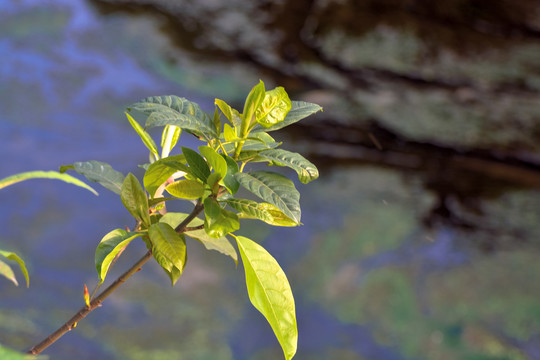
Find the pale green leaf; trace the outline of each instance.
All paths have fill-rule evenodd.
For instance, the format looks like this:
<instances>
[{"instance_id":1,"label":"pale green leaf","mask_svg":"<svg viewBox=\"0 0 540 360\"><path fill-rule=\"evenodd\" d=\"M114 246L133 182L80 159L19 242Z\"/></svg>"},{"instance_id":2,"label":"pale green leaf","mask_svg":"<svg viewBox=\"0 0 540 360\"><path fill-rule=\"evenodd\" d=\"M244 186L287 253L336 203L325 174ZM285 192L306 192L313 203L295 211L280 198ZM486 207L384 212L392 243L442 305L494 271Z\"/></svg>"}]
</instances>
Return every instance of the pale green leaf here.
<instances>
[{"instance_id":1,"label":"pale green leaf","mask_svg":"<svg viewBox=\"0 0 540 360\"><path fill-rule=\"evenodd\" d=\"M187 258L185 239L180 235L169 225L167 223L159 222L150 226L148 230L148 235L152 245L152 252L155 259L166 272L169 276L173 286L182 274Z\"/></svg>"},{"instance_id":2,"label":"pale green leaf","mask_svg":"<svg viewBox=\"0 0 540 360\"><path fill-rule=\"evenodd\" d=\"M297 172L299 179L302 183L307 183L318 178L319 174L318 170L315 165L310 162L301 155L300 154L280 149L275 149L267 151L259 153L259 155L269 160L276 165L289 167L293 169Z\"/></svg>"},{"instance_id":3,"label":"pale green leaf","mask_svg":"<svg viewBox=\"0 0 540 360\"><path fill-rule=\"evenodd\" d=\"M241 133L241 137L246 137L253 118L255 117L256 111L262 103L265 97L265 88L264 83L260 80L258 84L252 88L246 99L242 115Z\"/></svg>"},{"instance_id":4,"label":"pale green leaf","mask_svg":"<svg viewBox=\"0 0 540 360\"><path fill-rule=\"evenodd\" d=\"M134 129L140 137L146 147L157 157L159 157L159 155L157 147L154 141L151 137L140 125L136 120L127 113L125 113L128 119L128 120Z\"/></svg>"},{"instance_id":5,"label":"pale green leaf","mask_svg":"<svg viewBox=\"0 0 540 360\"><path fill-rule=\"evenodd\" d=\"M250 300L256 309L262 313L272 328L283 350L286 360L292 359L296 352L298 336L294 298L287 277L275 259L261 246L247 238L238 235L236 239L245 270L246 284Z\"/></svg>"},{"instance_id":6,"label":"pale green leaf","mask_svg":"<svg viewBox=\"0 0 540 360\"><path fill-rule=\"evenodd\" d=\"M68 174L61 173L54 171L31 171L17 174L4 178L0 180L0 189L19 182L31 179L41 178L44 179L54 179L61 180L68 183L84 188L90 191L96 195L99 195L95 190L80 180Z\"/></svg>"},{"instance_id":7,"label":"pale green leaf","mask_svg":"<svg viewBox=\"0 0 540 360\"><path fill-rule=\"evenodd\" d=\"M191 149L186 147L182 147L182 151L190 168L190 173L201 180L206 183L207 179L210 174L210 170L208 165L202 156L195 151Z\"/></svg>"},{"instance_id":8,"label":"pale green leaf","mask_svg":"<svg viewBox=\"0 0 540 360\"><path fill-rule=\"evenodd\" d=\"M162 185L174 174L180 171L184 172L189 172L189 168L184 164L186 161L184 155L174 155L156 161L149 166L145 173L143 180L144 186L151 196L154 196L158 188Z\"/></svg>"},{"instance_id":9,"label":"pale green leaf","mask_svg":"<svg viewBox=\"0 0 540 360\"><path fill-rule=\"evenodd\" d=\"M299 203L300 194L296 189L293 182L285 176L276 173L264 171L253 171L248 173L237 173L235 176L241 185L265 201L275 206L283 212L288 217L300 225L301 211Z\"/></svg>"},{"instance_id":10,"label":"pale green leaf","mask_svg":"<svg viewBox=\"0 0 540 360\"><path fill-rule=\"evenodd\" d=\"M204 229L194 230L185 232L185 235L192 238L197 240L203 244L207 250L214 250L219 252L230 257L234 260L236 265L238 262L238 256L236 251L227 238L224 236L217 238L212 237L208 235ZM193 226L197 226L194 223Z\"/></svg>"},{"instance_id":11,"label":"pale green leaf","mask_svg":"<svg viewBox=\"0 0 540 360\"><path fill-rule=\"evenodd\" d=\"M142 222L144 225L149 226L150 224L149 210L148 199L144 190L135 176L130 172L126 177L123 183L121 193L121 198L122 202L131 215Z\"/></svg>"},{"instance_id":12,"label":"pale green leaf","mask_svg":"<svg viewBox=\"0 0 540 360\"><path fill-rule=\"evenodd\" d=\"M214 198L209 197L204 200L205 220L205 224L204 229L208 235L215 238L219 238L231 232L237 231L240 227L238 217L235 213L222 209L219 204Z\"/></svg>"},{"instance_id":13,"label":"pale green leaf","mask_svg":"<svg viewBox=\"0 0 540 360\"><path fill-rule=\"evenodd\" d=\"M0 255L1 255L7 259L10 260L17 262L23 275L24 276L26 281L27 287L29 287L29 276L28 271L23 260L15 253L13 252L4 251L0 250ZM18 284L13 274L13 280L16 285L18 285ZM0 269L0 273L5 276L5 275Z\"/></svg>"},{"instance_id":14,"label":"pale green leaf","mask_svg":"<svg viewBox=\"0 0 540 360\"><path fill-rule=\"evenodd\" d=\"M148 116L145 126L148 128L159 126L174 125L208 141L219 136L215 125L210 117L200 109L199 105L177 96L172 95L170 96L159 96L149 97L138 102L128 107L142 112Z\"/></svg>"},{"instance_id":15,"label":"pale green leaf","mask_svg":"<svg viewBox=\"0 0 540 360\"><path fill-rule=\"evenodd\" d=\"M215 103L219 108L221 111L230 122L232 125L238 128L241 126L242 119L238 111L229 106L229 105L222 100L218 99L215 99Z\"/></svg>"},{"instance_id":16,"label":"pale green leaf","mask_svg":"<svg viewBox=\"0 0 540 360\"><path fill-rule=\"evenodd\" d=\"M265 132L278 130L301 120L319 111L322 111L322 107L316 104L300 101L291 101L291 109L283 121L267 128L263 127L262 125L258 124L253 128L252 133L264 131Z\"/></svg>"},{"instance_id":17,"label":"pale green leaf","mask_svg":"<svg viewBox=\"0 0 540 360\"><path fill-rule=\"evenodd\" d=\"M103 283L108 272L111 264L114 260L132 240L143 235L142 233L128 232L122 229L115 229L104 236L96 248L95 257L95 265L99 278L100 284Z\"/></svg>"},{"instance_id":18,"label":"pale green leaf","mask_svg":"<svg viewBox=\"0 0 540 360\"><path fill-rule=\"evenodd\" d=\"M60 166L60 172L64 172L68 169L73 169L78 173L85 176L90 182L97 182L106 188L120 195L122 185L124 178L123 174L113 169L109 164L100 161L90 160L92 161L80 162L76 162L72 165L64 166Z\"/></svg>"},{"instance_id":19,"label":"pale green leaf","mask_svg":"<svg viewBox=\"0 0 540 360\"><path fill-rule=\"evenodd\" d=\"M194 180L178 180L166 186L166 190L172 195L179 198L186 199L197 199L202 197L204 193L204 185L198 181Z\"/></svg>"},{"instance_id":20,"label":"pale green leaf","mask_svg":"<svg viewBox=\"0 0 540 360\"><path fill-rule=\"evenodd\" d=\"M260 106L256 110L256 119L259 124L266 128L277 124L283 121L291 108L291 102L286 92L283 87L279 87L267 92L266 91L264 99Z\"/></svg>"},{"instance_id":21,"label":"pale green leaf","mask_svg":"<svg viewBox=\"0 0 540 360\"><path fill-rule=\"evenodd\" d=\"M208 146L199 146L198 148L201 154L205 157L207 162L213 169L215 173L219 173L223 177L227 174L227 163L225 159L212 148Z\"/></svg>"},{"instance_id":22,"label":"pale green leaf","mask_svg":"<svg viewBox=\"0 0 540 360\"><path fill-rule=\"evenodd\" d=\"M166 125L163 130L162 135L161 141L162 153L161 157L164 158L168 157L171 151L177 143L179 139L181 134L181 130L178 126Z\"/></svg>"},{"instance_id":23,"label":"pale green leaf","mask_svg":"<svg viewBox=\"0 0 540 360\"><path fill-rule=\"evenodd\" d=\"M267 203L259 203L259 207L271 215L271 220L267 221L263 219L262 220L269 224L274 226L293 227L300 225L301 224L296 222L287 216L279 209L275 206L271 204Z\"/></svg>"},{"instance_id":24,"label":"pale green leaf","mask_svg":"<svg viewBox=\"0 0 540 360\"><path fill-rule=\"evenodd\" d=\"M18 282L12 269L7 263L1 260L0 261L0 275L6 278L12 282L17 286L18 286Z\"/></svg>"},{"instance_id":25,"label":"pale green leaf","mask_svg":"<svg viewBox=\"0 0 540 360\"><path fill-rule=\"evenodd\" d=\"M272 221L272 217L270 213L260 206L260 204L254 201L246 199L242 199L230 198L225 201L228 205L239 212L238 216L241 218L258 219L263 221L268 222Z\"/></svg>"}]
</instances>

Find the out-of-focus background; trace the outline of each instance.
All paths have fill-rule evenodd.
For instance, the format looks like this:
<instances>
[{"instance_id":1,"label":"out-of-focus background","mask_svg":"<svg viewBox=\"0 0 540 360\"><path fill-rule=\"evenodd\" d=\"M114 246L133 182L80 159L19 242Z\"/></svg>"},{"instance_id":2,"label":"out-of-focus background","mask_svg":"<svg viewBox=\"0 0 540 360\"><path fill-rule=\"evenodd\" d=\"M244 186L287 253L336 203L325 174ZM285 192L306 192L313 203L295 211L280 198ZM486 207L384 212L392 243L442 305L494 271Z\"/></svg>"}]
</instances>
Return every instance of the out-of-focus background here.
<instances>
[{"instance_id":1,"label":"out-of-focus background","mask_svg":"<svg viewBox=\"0 0 540 360\"><path fill-rule=\"evenodd\" d=\"M27 170L57 170L59 165L88 160L103 160L122 172L142 173L135 166L147 161L147 151L122 114L127 105L148 96L175 94L197 102L210 113L216 96L240 108L249 89L262 78L268 87L285 86L292 99L320 103L324 111L277 135L291 150L301 152L319 167L322 178L307 185L299 184L304 227L274 228L246 220L241 233L263 244L283 266L295 294L300 337L297 359L483 359L540 359L540 4L533 0L349 0L183 1L167 0L0 0L0 178ZM248 303L242 268L218 253L205 251L198 243L188 243L189 261L184 275L173 289L158 264L149 264L71 332L45 352L55 359L279 359L283 355L265 319ZM0 191L0 247L21 254L30 269L30 289L0 279L0 343L16 349L26 350L70 317L83 304L83 285L95 286L94 250L102 236L114 228L133 225L118 196L95 184L100 196L61 182L35 179ZM144 252L144 245L132 243L110 274L119 274ZM196 146L198 141L184 133L181 145Z\"/></svg>"}]
</instances>

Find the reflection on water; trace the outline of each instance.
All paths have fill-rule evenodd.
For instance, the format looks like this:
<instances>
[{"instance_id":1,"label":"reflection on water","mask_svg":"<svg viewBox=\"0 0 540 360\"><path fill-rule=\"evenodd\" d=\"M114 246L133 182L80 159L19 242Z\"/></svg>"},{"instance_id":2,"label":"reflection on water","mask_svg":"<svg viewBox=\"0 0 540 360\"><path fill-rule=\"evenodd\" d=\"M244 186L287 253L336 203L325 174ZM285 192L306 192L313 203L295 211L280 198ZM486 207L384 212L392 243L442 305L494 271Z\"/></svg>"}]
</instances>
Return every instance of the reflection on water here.
<instances>
[{"instance_id":1,"label":"reflection on water","mask_svg":"<svg viewBox=\"0 0 540 360\"><path fill-rule=\"evenodd\" d=\"M207 38L196 17L220 10L218 3L207 1L185 3L181 34L195 37L171 39L158 30L170 26L177 11L164 3L157 18L154 7L118 6L93 8L83 0L11 1L0 2L0 149L3 155L0 178L22 170L50 169L79 160L102 159L127 174L148 156L122 115L124 106L148 95L175 93L193 100L210 112L215 94L237 103L261 73L293 89L297 97L328 105L318 122L278 136L292 140L291 149L306 152L321 167L322 179L301 187L304 227L272 229L249 221L243 224L243 233L265 245L284 267L296 296L300 337L297 359L540 359L540 284L533 275L540 271L540 204L534 134L526 131L534 121L534 75L525 93L500 92L509 111L516 110L524 131L506 132L515 123L500 122L501 131L480 139L479 134L494 123L471 121L467 138L459 138L460 126L444 124L433 105L442 105L450 120L482 109L486 99L467 98L473 109L460 106L461 97L445 99L446 90L427 91L370 69L374 60L366 57L380 42L387 54L380 66L399 72L416 68L410 54L425 45L407 32L367 25L358 49L348 47L354 34L342 35L339 23L331 36L318 38L320 49L348 50L339 72L319 65L308 54L281 40L298 30L287 16L273 36L268 38L269 15L291 6L272 1L258 17L245 16L259 9L257 4L239 5L216 20ZM189 267L173 289L157 265L150 264L73 331L46 352L56 359L277 359L283 355L265 320L248 304L242 272L228 259L190 242ZM17 185L0 193L0 244L23 255L31 272L31 289L17 288L0 280L0 343L24 350L61 324L82 305L82 284L96 284L92 256L99 238L115 227L131 224L117 196L99 188L100 196L55 182L37 181ZM143 244L132 244L112 271L118 274L144 251ZM316 35L325 29L316 16L325 8L318 1L304 30ZM358 85L358 73L371 83L337 99L338 90ZM493 71L484 73L482 80L491 91L501 84ZM253 26L235 42L236 22ZM448 79L473 76L463 64ZM343 65L361 66L347 78ZM444 70L444 56L430 65ZM184 145L197 145L194 139L183 135ZM396 123L396 114L416 109ZM400 63L395 53L411 52ZM476 151L453 147L474 144ZM435 125L423 126L436 114ZM492 69L503 67L500 62L489 63ZM534 54L538 45L526 44ZM270 45L276 52L263 52Z\"/></svg>"}]
</instances>

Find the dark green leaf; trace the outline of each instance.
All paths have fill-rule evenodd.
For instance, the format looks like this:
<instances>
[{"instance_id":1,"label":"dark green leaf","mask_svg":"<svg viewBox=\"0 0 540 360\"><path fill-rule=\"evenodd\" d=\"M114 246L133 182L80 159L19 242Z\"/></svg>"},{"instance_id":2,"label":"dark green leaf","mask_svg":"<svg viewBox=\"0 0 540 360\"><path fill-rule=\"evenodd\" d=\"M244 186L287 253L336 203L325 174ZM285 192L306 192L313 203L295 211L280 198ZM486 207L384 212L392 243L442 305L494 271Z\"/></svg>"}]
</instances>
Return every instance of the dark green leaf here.
<instances>
[{"instance_id":1,"label":"dark green leaf","mask_svg":"<svg viewBox=\"0 0 540 360\"><path fill-rule=\"evenodd\" d=\"M236 237L238 246L244 266L247 288L250 300L256 309L258 309L265 317L271 326L283 350L286 360L292 359L296 352L298 335L294 299L287 277L275 259L261 246L249 239L241 236Z\"/></svg>"},{"instance_id":2,"label":"dark green leaf","mask_svg":"<svg viewBox=\"0 0 540 360\"><path fill-rule=\"evenodd\" d=\"M202 156L195 151L191 149L186 147L182 147L182 151L190 168L190 173L201 180L206 183L207 179L210 174L210 170L208 165Z\"/></svg>"},{"instance_id":3,"label":"dark green leaf","mask_svg":"<svg viewBox=\"0 0 540 360\"><path fill-rule=\"evenodd\" d=\"M100 285L104 281L110 266L113 261L132 240L143 235L142 233L128 232L122 229L117 229L110 232L103 237L96 249L95 256L95 265L100 281Z\"/></svg>"},{"instance_id":4,"label":"dark green leaf","mask_svg":"<svg viewBox=\"0 0 540 360\"><path fill-rule=\"evenodd\" d=\"M99 194L95 190L80 180L68 174L65 174L54 171L31 171L17 174L4 178L0 180L0 189L19 182L30 179L42 178L43 179L57 179L86 189L97 195Z\"/></svg>"},{"instance_id":5,"label":"dark green leaf","mask_svg":"<svg viewBox=\"0 0 540 360\"><path fill-rule=\"evenodd\" d=\"M263 127L262 125L258 124L253 128L252 133L257 132L264 131L266 132L278 130L301 120L323 109L318 105L311 103L299 101L291 101L291 109L287 115L284 121L276 124L267 128Z\"/></svg>"},{"instance_id":6,"label":"dark green leaf","mask_svg":"<svg viewBox=\"0 0 540 360\"><path fill-rule=\"evenodd\" d=\"M277 173L262 171L253 171L248 173L237 173L235 176L241 185L265 201L275 206L283 212L286 216L290 218L298 224L300 224L301 212L299 201L300 194L296 189L293 182L289 179Z\"/></svg>"},{"instance_id":7,"label":"dark green leaf","mask_svg":"<svg viewBox=\"0 0 540 360\"><path fill-rule=\"evenodd\" d=\"M225 159L227 166L227 172L226 176L222 180L222 185L224 185L230 193L234 195L238 190L240 185L234 176L235 174L239 172L239 167L236 161L232 158L224 154L220 155Z\"/></svg>"},{"instance_id":8,"label":"dark green leaf","mask_svg":"<svg viewBox=\"0 0 540 360\"><path fill-rule=\"evenodd\" d=\"M121 193L121 198L122 202L131 215L142 222L146 226L150 226L149 210L148 199L144 190L138 180L133 174L129 173L126 177L123 183Z\"/></svg>"},{"instance_id":9,"label":"dark green leaf","mask_svg":"<svg viewBox=\"0 0 540 360\"><path fill-rule=\"evenodd\" d=\"M68 166L62 166L60 171L72 168L78 173L85 176L90 181L97 182L106 188L120 195L122 185L124 178L123 174L113 169L109 164L100 161L90 160L92 161L80 162L76 162L72 165Z\"/></svg>"},{"instance_id":10,"label":"dark green leaf","mask_svg":"<svg viewBox=\"0 0 540 360\"><path fill-rule=\"evenodd\" d=\"M162 185L175 173L179 171L189 172L189 168L184 164L186 161L184 155L173 155L156 161L150 165L145 173L143 181L146 189L152 197L155 195L157 189Z\"/></svg>"},{"instance_id":11,"label":"dark green leaf","mask_svg":"<svg viewBox=\"0 0 540 360\"><path fill-rule=\"evenodd\" d=\"M150 226L148 230L148 235L152 244L152 251L153 255L156 260L169 276L173 285L175 284L182 273L187 260L186 246L184 237L175 232L175 230L169 225L167 223L159 222Z\"/></svg>"},{"instance_id":12,"label":"dark green leaf","mask_svg":"<svg viewBox=\"0 0 540 360\"><path fill-rule=\"evenodd\" d=\"M300 154L280 149L271 150L262 152L259 155L270 160L276 165L287 166L295 170L298 174L299 180L303 183L307 183L318 178L319 177L319 173L315 165L310 162L301 155Z\"/></svg>"},{"instance_id":13,"label":"dark green leaf","mask_svg":"<svg viewBox=\"0 0 540 360\"><path fill-rule=\"evenodd\" d=\"M150 127L173 125L192 133L209 141L214 138L218 137L217 130L212 120L208 115L203 112L197 104L176 96L173 95L169 96L160 96L148 97L128 107L145 113L148 117L145 126Z\"/></svg>"}]
</instances>

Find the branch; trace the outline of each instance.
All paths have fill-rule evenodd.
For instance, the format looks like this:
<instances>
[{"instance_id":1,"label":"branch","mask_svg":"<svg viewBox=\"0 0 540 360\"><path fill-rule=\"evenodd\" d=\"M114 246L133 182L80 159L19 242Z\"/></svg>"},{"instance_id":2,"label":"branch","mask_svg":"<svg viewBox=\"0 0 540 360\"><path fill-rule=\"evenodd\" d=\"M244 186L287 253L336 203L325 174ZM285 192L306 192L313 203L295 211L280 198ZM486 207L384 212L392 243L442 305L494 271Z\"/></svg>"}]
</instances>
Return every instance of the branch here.
<instances>
[{"instance_id":1,"label":"branch","mask_svg":"<svg viewBox=\"0 0 540 360\"><path fill-rule=\"evenodd\" d=\"M108 287L90 302L89 306L84 306L71 318L58 329L28 351L29 354L36 355L40 353L56 341L66 333L75 328L78 322L85 318L90 312L101 306L101 303L119 287L123 283L135 273L139 271L144 264L152 257L152 252L149 251L124 273L120 276ZM199 201L196 205L193 210L180 225L177 226L175 230L180 233L186 232L187 226L204 208L203 204Z\"/></svg>"}]
</instances>

